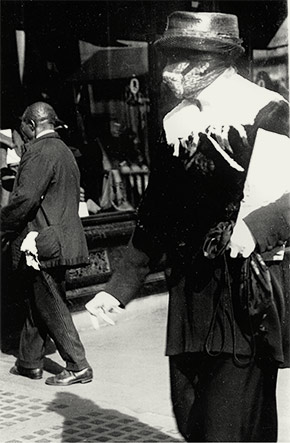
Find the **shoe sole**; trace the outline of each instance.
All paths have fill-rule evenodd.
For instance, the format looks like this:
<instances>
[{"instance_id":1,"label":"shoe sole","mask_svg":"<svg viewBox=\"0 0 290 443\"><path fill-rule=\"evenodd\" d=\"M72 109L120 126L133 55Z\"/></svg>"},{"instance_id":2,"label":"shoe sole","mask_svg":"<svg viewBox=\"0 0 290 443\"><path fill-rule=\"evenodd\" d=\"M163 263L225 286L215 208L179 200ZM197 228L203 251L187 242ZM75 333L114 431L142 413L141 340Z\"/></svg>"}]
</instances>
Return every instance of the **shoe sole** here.
<instances>
[{"instance_id":1,"label":"shoe sole","mask_svg":"<svg viewBox=\"0 0 290 443\"><path fill-rule=\"evenodd\" d=\"M68 383L52 383L45 381L45 384L52 386L68 386L79 383L83 384L91 382L94 379L88 379L86 380L78 380L72 381Z\"/></svg>"}]
</instances>

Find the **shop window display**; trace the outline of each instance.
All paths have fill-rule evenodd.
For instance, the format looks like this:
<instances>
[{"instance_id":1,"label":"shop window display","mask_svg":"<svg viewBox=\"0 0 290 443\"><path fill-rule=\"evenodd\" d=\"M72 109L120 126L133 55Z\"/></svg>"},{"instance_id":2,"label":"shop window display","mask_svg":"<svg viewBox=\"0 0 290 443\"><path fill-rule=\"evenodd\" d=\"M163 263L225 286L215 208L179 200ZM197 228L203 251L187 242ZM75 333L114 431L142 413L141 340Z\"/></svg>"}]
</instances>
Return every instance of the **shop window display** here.
<instances>
[{"instance_id":1,"label":"shop window display","mask_svg":"<svg viewBox=\"0 0 290 443\"><path fill-rule=\"evenodd\" d=\"M136 76L129 79L124 79L108 81L99 80L85 85L74 85L76 112L76 122L81 139L78 148L80 155L77 160L81 171L82 199L86 204L87 215L95 215L99 213L115 211L131 211L135 210L147 185L149 172L148 126L147 119L149 108L148 100L141 90L139 80ZM142 83L146 85L146 81L142 78Z\"/></svg>"}]
</instances>

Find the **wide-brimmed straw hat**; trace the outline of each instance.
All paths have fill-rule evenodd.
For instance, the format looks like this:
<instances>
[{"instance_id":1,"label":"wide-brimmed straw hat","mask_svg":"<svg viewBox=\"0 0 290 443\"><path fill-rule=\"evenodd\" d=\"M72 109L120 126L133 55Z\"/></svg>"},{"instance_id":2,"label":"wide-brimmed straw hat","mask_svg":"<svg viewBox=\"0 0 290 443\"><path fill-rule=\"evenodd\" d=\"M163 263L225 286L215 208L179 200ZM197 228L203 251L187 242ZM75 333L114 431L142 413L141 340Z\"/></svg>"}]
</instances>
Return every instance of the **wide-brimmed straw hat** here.
<instances>
[{"instance_id":1,"label":"wide-brimmed straw hat","mask_svg":"<svg viewBox=\"0 0 290 443\"><path fill-rule=\"evenodd\" d=\"M237 16L230 14L210 12L195 12L177 11L168 16L167 26L162 37L155 41L156 47L161 49L180 48L184 49L219 53L236 57L240 55L245 51L242 45L242 41L239 37L238 21Z\"/></svg>"}]
</instances>

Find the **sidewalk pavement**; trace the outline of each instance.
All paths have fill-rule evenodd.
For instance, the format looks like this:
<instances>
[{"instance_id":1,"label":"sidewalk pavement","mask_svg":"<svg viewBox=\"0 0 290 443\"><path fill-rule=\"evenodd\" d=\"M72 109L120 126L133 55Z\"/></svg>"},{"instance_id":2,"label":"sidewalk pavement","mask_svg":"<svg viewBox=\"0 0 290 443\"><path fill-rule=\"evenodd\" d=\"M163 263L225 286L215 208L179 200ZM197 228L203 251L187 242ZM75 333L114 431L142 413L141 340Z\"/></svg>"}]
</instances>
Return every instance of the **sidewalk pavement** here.
<instances>
[{"instance_id":1,"label":"sidewalk pavement","mask_svg":"<svg viewBox=\"0 0 290 443\"><path fill-rule=\"evenodd\" d=\"M136 442L171 442L184 441L177 430L171 408L169 389L168 361L164 355L166 331L167 293L134 300L120 316L115 326L103 326L97 330L93 328L89 314L85 312L72 314L86 349L88 359L94 369L94 379L91 383L74 385L66 387L46 386L43 380L52 373L58 373L63 362L55 350L47 356L45 363L44 379L40 380L33 380L9 374L9 369L14 365L15 356L1 353L0 386L0 395L2 402L0 409L0 421L1 443L12 443L34 442L41 443L74 442ZM289 370L280 371L278 390L279 419L280 425L279 442L290 442L289 414L290 410L289 379Z\"/></svg>"},{"instance_id":2,"label":"sidewalk pavement","mask_svg":"<svg viewBox=\"0 0 290 443\"><path fill-rule=\"evenodd\" d=\"M73 385L66 387L45 386L44 379L52 374L45 370L43 380L34 380L9 374L9 369L13 366L15 359L14 355L1 354L1 364L0 395L3 405L0 409L0 443L36 442L40 443L73 442L77 443L87 441L93 442L138 441L183 441L176 428L170 405L168 363L164 355L165 345L167 294L134 300L121 315L115 326L102 326L98 331L93 328L89 314L85 312L72 314L86 350L88 359L94 371L94 380L90 383ZM57 353L48 354L45 363L45 368L52 372L59 372L63 362Z\"/></svg>"}]
</instances>

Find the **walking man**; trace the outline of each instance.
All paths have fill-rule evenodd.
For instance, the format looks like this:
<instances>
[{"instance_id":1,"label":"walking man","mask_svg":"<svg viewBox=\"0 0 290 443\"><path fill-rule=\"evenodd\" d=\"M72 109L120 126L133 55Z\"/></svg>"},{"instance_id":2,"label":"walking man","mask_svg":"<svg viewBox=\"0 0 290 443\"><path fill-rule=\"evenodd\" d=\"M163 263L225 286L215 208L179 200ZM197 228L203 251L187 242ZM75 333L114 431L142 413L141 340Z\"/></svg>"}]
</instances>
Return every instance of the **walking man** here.
<instances>
[{"instance_id":1,"label":"walking man","mask_svg":"<svg viewBox=\"0 0 290 443\"><path fill-rule=\"evenodd\" d=\"M79 171L73 155L54 130L58 120L55 111L48 103L37 102L27 107L22 117L21 131L27 143L20 164L14 188L8 205L1 211L1 231L12 238L12 257L14 269L21 270L25 277L24 281L28 292L28 313L20 338L19 354L15 366L9 371L13 374L35 379L42 379L46 340L48 336L52 338L58 351L65 363L65 369L57 375L47 378L46 384L65 386L73 384L90 382L94 375L86 358L84 348L65 301L65 273L67 268L88 264L88 252L85 236L78 213L80 190L80 180Z\"/></svg>"}]
</instances>

